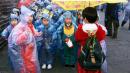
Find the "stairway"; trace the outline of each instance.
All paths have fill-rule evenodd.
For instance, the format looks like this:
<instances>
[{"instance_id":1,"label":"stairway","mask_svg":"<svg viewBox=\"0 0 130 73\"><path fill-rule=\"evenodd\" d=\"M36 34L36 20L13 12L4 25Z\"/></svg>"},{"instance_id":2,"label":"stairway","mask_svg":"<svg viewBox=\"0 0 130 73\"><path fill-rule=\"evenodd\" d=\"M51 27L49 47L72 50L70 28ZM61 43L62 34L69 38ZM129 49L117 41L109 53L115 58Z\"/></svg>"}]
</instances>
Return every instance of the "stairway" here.
<instances>
[{"instance_id":1,"label":"stairway","mask_svg":"<svg viewBox=\"0 0 130 73\"><path fill-rule=\"evenodd\" d=\"M9 16L11 11L15 6L16 8L17 1L19 0L0 0L0 35L1 33L7 26L9 22ZM7 41L5 40L0 36L0 51L2 51L7 45Z\"/></svg>"}]
</instances>

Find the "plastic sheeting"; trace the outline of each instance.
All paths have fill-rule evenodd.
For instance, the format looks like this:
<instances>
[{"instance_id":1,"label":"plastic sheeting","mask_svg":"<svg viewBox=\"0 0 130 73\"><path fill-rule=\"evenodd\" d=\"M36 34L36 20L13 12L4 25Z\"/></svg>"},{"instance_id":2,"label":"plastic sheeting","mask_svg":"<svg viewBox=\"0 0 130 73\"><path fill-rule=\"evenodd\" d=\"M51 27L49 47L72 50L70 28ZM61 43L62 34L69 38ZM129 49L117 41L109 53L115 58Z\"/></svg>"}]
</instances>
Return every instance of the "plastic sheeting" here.
<instances>
[{"instance_id":1,"label":"plastic sheeting","mask_svg":"<svg viewBox=\"0 0 130 73\"><path fill-rule=\"evenodd\" d=\"M105 56L107 56L107 47L106 47L106 43L105 40L102 40L100 43L103 51L104 52ZM108 73L108 66L107 66L107 60L105 59L105 60L102 66L102 71L103 73ZM106 57L107 58L107 57Z\"/></svg>"},{"instance_id":2,"label":"plastic sheeting","mask_svg":"<svg viewBox=\"0 0 130 73\"><path fill-rule=\"evenodd\" d=\"M5 28L1 34L1 36L5 38L7 40L9 36L9 35L11 32L13 28L13 26L11 24L6 27L8 28Z\"/></svg>"},{"instance_id":3,"label":"plastic sheeting","mask_svg":"<svg viewBox=\"0 0 130 73\"><path fill-rule=\"evenodd\" d=\"M40 73L40 69L37 56L37 51L35 39L30 29L27 25L28 24L24 23L20 22L12 31L8 39L8 51L10 59L12 63L13 67L15 73Z\"/></svg>"}]
</instances>

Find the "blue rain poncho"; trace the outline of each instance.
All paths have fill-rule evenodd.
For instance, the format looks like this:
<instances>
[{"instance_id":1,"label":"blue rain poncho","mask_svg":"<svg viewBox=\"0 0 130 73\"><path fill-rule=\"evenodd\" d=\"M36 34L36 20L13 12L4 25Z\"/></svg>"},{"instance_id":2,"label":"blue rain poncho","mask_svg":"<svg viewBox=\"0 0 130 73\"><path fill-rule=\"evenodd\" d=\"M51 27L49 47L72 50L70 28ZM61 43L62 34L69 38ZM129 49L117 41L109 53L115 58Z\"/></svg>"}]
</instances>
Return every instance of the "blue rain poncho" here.
<instances>
[{"instance_id":1,"label":"blue rain poncho","mask_svg":"<svg viewBox=\"0 0 130 73\"><path fill-rule=\"evenodd\" d=\"M11 23L3 30L3 33L2 31L1 36L5 38L7 40L11 32L14 27ZM15 20L13 19L18 20L18 16L14 14L10 14L10 21Z\"/></svg>"},{"instance_id":2,"label":"blue rain poncho","mask_svg":"<svg viewBox=\"0 0 130 73\"><path fill-rule=\"evenodd\" d=\"M57 37L56 32L55 34L56 30L55 28L49 21L49 15L47 14L43 14L41 21L41 25L37 26L36 28L38 31L44 33L39 37L37 37L37 44L38 48L39 52L38 50L39 57L40 65L45 64L52 64L53 62L53 54L55 51L53 47L53 45L56 43L54 43ZM49 23L48 22L48 26L46 26L42 23L42 19L47 19Z\"/></svg>"}]
</instances>

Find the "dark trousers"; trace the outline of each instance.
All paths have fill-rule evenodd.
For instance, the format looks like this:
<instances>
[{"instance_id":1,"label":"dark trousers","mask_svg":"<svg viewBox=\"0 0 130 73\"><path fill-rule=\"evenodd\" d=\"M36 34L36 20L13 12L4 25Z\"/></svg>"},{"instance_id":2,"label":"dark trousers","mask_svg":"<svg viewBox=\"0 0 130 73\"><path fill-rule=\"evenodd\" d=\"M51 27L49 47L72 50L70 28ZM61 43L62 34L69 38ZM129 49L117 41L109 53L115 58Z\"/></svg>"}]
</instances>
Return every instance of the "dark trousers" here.
<instances>
[{"instance_id":1,"label":"dark trousers","mask_svg":"<svg viewBox=\"0 0 130 73\"><path fill-rule=\"evenodd\" d=\"M105 27L107 28L108 34L106 35L111 36L114 38L117 38L117 36L119 25L119 20L118 19L114 19L114 18L108 15L107 17L106 15L105 22Z\"/></svg>"}]
</instances>

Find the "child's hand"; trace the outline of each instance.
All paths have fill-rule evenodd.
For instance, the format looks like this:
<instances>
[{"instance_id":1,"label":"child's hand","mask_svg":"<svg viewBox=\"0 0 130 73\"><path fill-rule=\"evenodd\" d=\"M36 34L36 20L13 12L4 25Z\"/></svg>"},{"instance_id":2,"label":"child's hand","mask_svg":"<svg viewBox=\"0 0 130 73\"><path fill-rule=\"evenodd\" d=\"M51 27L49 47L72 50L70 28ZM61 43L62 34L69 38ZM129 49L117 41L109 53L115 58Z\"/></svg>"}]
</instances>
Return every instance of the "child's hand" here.
<instances>
[{"instance_id":1,"label":"child's hand","mask_svg":"<svg viewBox=\"0 0 130 73\"><path fill-rule=\"evenodd\" d=\"M65 41L68 47L71 48L73 47L73 45L72 41L68 38L66 38Z\"/></svg>"},{"instance_id":2,"label":"child's hand","mask_svg":"<svg viewBox=\"0 0 130 73\"><path fill-rule=\"evenodd\" d=\"M42 32L39 32L35 33L35 36L41 36L42 34Z\"/></svg>"},{"instance_id":3,"label":"child's hand","mask_svg":"<svg viewBox=\"0 0 130 73\"><path fill-rule=\"evenodd\" d=\"M65 42L68 42L69 40L69 38L67 38L66 37Z\"/></svg>"}]
</instances>

